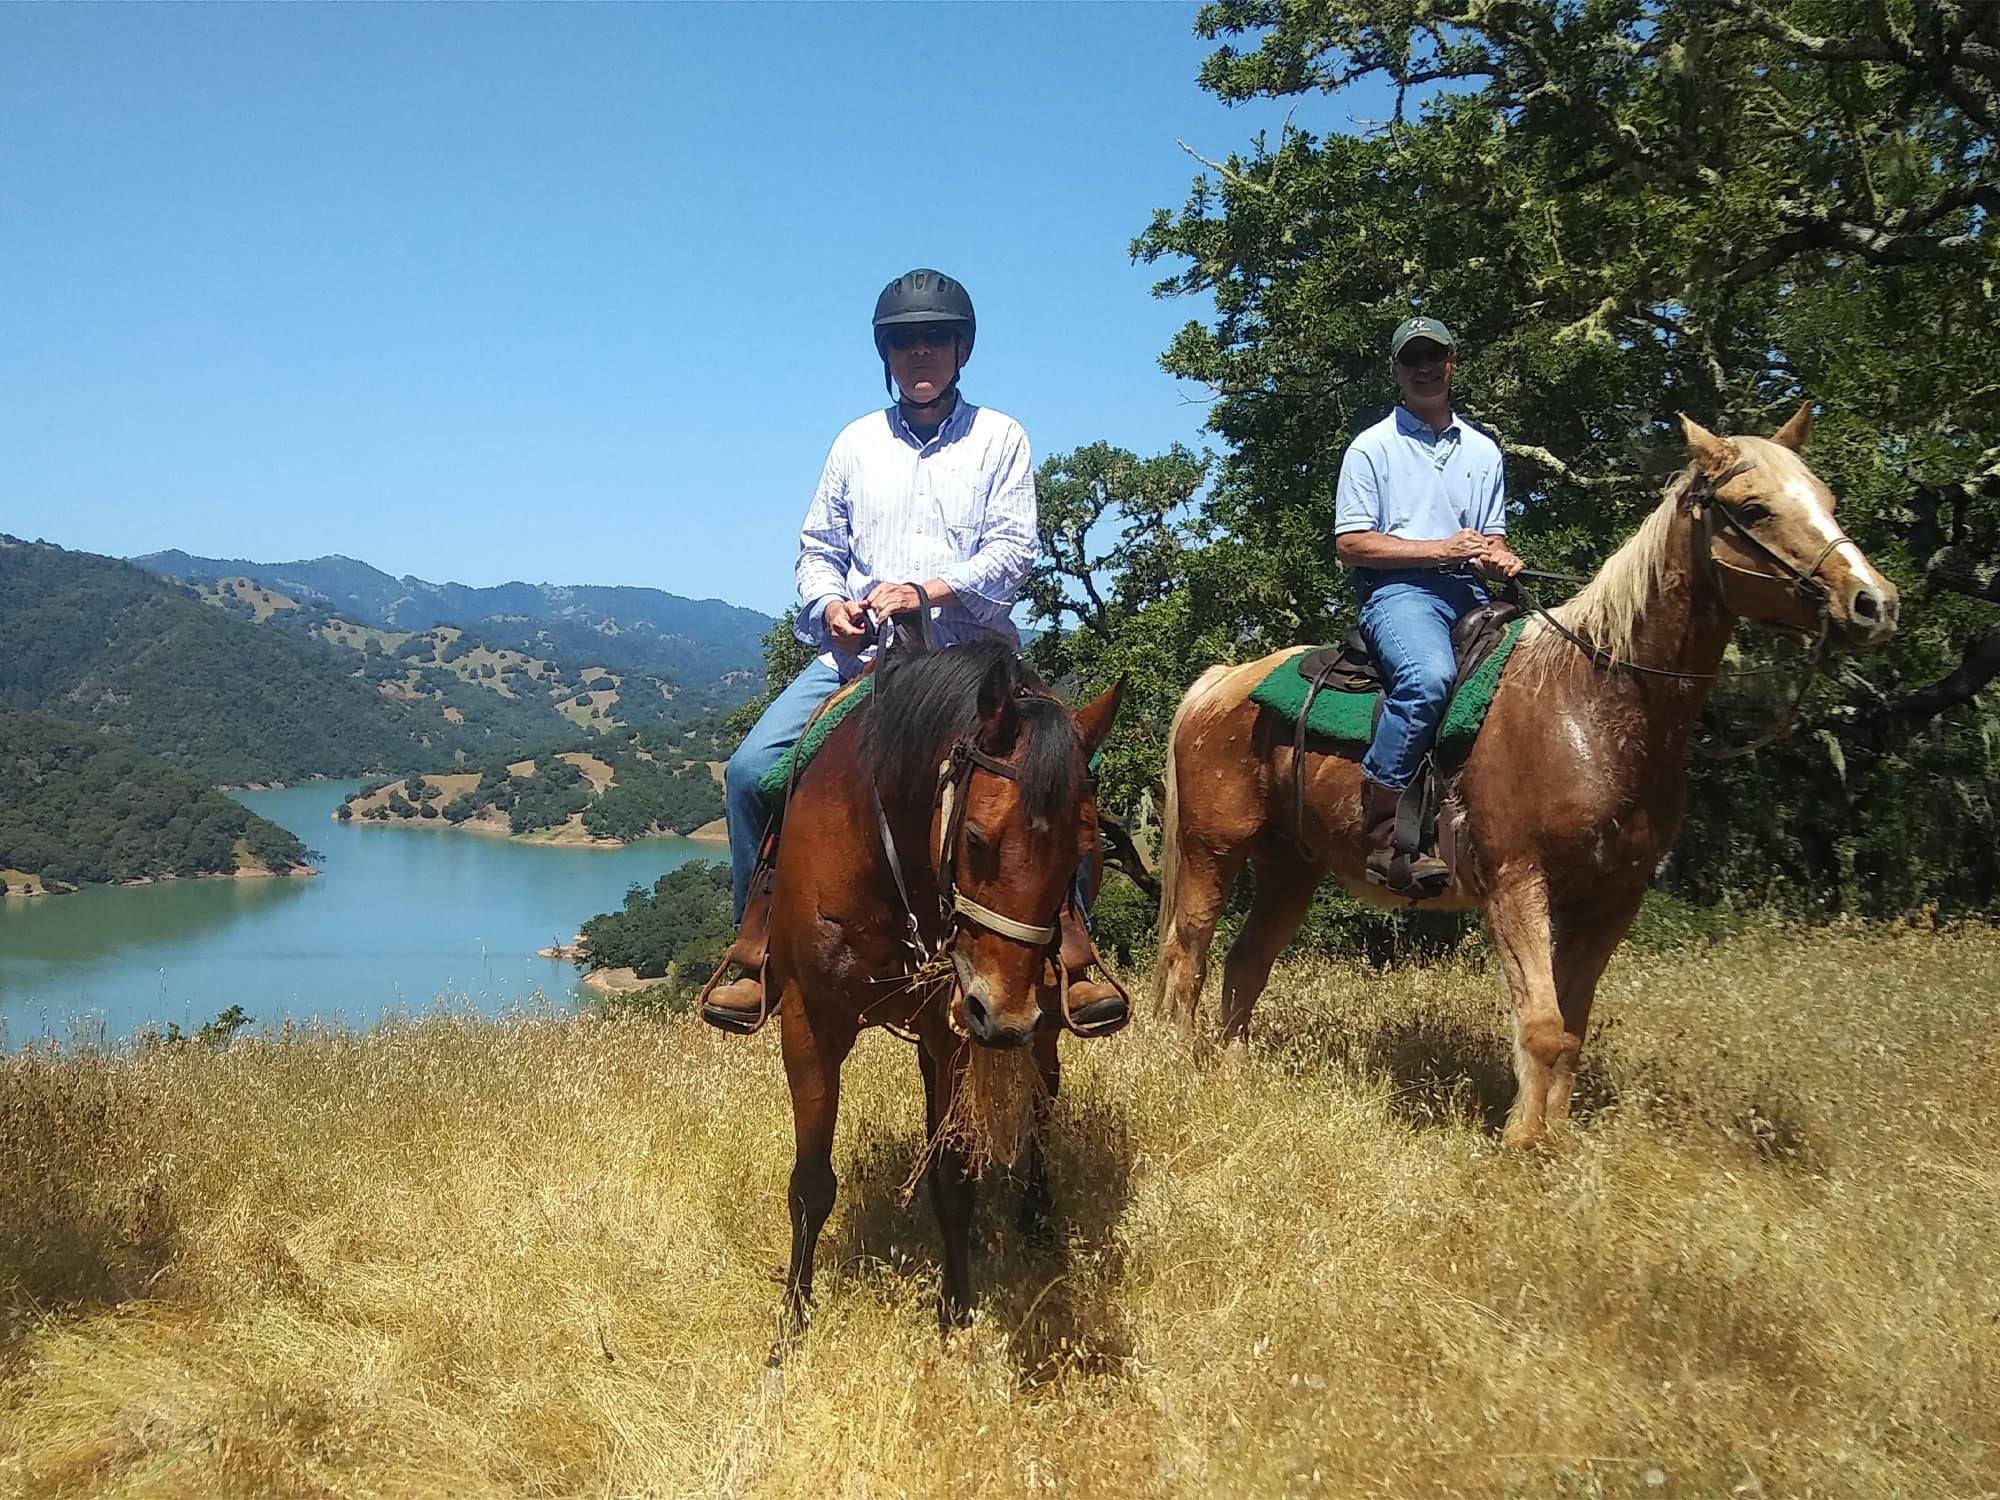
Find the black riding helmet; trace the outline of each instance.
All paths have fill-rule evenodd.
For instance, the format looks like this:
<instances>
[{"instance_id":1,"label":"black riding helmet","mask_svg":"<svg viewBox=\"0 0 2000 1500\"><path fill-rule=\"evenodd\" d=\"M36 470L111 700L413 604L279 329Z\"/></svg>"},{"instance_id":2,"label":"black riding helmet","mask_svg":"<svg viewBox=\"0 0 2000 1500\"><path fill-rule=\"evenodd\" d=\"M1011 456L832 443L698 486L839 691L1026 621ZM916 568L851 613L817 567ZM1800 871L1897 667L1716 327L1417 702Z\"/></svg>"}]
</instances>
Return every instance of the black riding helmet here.
<instances>
[{"instance_id":1,"label":"black riding helmet","mask_svg":"<svg viewBox=\"0 0 2000 1500\"><path fill-rule=\"evenodd\" d=\"M887 361L886 330L892 326L925 323L948 323L958 325L968 357L976 335L976 317L970 296L960 283L932 269L914 269L890 282L878 296L873 319L874 338L878 353Z\"/></svg>"}]
</instances>

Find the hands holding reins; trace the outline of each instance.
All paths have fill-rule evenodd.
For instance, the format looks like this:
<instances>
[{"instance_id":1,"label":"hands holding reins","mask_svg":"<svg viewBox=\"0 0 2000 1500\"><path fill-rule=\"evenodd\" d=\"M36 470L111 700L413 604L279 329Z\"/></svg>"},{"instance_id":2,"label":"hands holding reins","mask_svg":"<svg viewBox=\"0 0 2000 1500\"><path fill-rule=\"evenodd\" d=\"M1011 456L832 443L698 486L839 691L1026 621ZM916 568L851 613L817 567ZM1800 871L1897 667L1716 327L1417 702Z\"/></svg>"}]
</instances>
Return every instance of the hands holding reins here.
<instances>
[{"instance_id":1,"label":"hands holding reins","mask_svg":"<svg viewBox=\"0 0 2000 1500\"><path fill-rule=\"evenodd\" d=\"M940 580L931 580L920 593L915 585L908 583L877 583L859 600L833 600L825 606L824 619L832 644L843 653L855 655L870 643L880 622L885 622L892 616L922 607L926 596L933 607L955 603L955 593Z\"/></svg>"},{"instance_id":2,"label":"hands holding reins","mask_svg":"<svg viewBox=\"0 0 2000 1500\"><path fill-rule=\"evenodd\" d=\"M1521 572L1525 564L1507 545L1504 537L1490 536L1466 527L1438 544L1437 561L1441 563L1470 562L1480 569L1511 579Z\"/></svg>"}]
</instances>

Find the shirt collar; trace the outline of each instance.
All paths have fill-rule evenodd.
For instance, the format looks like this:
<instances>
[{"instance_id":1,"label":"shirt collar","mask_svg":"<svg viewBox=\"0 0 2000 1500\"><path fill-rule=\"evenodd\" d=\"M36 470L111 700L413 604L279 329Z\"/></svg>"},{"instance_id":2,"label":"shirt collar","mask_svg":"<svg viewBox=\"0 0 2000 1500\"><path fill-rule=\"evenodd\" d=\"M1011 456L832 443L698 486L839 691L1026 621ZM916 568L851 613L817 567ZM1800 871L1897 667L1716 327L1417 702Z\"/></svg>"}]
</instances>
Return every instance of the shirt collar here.
<instances>
[{"instance_id":1,"label":"shirt collar","mask_svg":"<svg viewBox=\"0 0 2000 1500\"><path fill-rule=\"evenodd\" d=\"M1399 433L1434 440L1439 440L1460 435L1459 421L1454 409L1441 429L1432 428L1399 403L1394 410Z\"/></svg>"},{"instance_id":2,"label":"shirt collar","mask_svg":"<svg viewBox=\"0 0 2000 1500\"><path fill-rule=\"evenodd\" d=\"M933 437L927 440L919 438L902 416L900 403L893 404L886 409L892 432L900 439L921 449L957 439L968 430L977 408L961 394L951 413L946 417Z\"/></svg>"}]
</instances>

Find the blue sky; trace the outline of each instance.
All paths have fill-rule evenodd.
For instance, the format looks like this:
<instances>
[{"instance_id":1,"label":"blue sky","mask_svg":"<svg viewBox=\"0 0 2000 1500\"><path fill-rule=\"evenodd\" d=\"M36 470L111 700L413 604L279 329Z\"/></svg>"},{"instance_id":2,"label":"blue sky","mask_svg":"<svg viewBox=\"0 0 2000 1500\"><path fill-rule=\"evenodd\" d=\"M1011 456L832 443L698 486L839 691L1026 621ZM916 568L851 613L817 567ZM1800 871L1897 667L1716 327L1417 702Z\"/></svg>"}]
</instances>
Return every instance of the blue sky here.
<instances>
[{"instance_id":1,"label":"blue sky","mask_svg":"<svg viewBox=\"0 0 2000 1500\"><path fill-rule=\"evenodd\" d=\"M0 6L0 531L123 556L164 548L269 561L336 552L436 580L634 583L776 610L788 602L796 529L833 433L882 397L866 322L881 283L914 264L937 265L970 286L982 321L966 391L1022 420L1040 456L1103 438L1143 453L1202 439L1203 395L1164 376L1156 356L1200 304L1156 301L1127 248L1156 207L1178 207L1198 169L1175 139L1218 159L1282 117L1275 105L1229 110L1197 88L1193 4L1106 5L472 6Z\"/></svg>"}]
</instances>

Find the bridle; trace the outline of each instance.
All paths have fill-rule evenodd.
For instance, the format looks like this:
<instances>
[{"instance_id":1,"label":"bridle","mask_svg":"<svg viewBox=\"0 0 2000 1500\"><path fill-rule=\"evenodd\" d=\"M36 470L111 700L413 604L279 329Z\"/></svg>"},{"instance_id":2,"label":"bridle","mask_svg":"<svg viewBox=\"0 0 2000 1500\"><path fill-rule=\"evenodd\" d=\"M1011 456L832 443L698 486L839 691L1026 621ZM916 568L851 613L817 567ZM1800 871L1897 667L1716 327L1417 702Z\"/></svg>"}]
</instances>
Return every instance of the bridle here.
<instances>
[{"instance_id":1,"label":"bridle","mask_svg":"<svg viewBox=\"0 0 2000 1500\"><path fill-rule=\"evenodd\" d=\"M901 942L912 960L912 973L944 953L955 933L961 917L1009 939L1039 948L1054 948L1059 936L1058 923L1030 923L1000 913L972 899L958 888L956 865L958 844L966 815L968 786L976 770L1018 782L1020 773L1015 766L981 751L968 737L957 742L940 767L931 812L940 830L934 858L938 888L937 912L940 931L934 942L925 936L925 925L918 916L893 835L872 776L869 780L870 799L880 839L903 909L906 930Z\"/></svg>"},{"instance_id":2,"label":"bridle","mask_svg":"<svg viewBox=\"0 0 2000 1500\"><path fill-rule=\"evenodd\" d=\"M1789 580L1793 595L1817 617L1811 646L1797 658L1767 666L1726 671L1692 672L1646 665L1616 658L1563 624L1524 587L1520 590L1525 605L1562 637L1601 664L1635 674L1690 681L1702 681L1768 675L1797 670L1799 675L1788 704L1773 725L1744 745L1720 747L1698 742L1691 747L1696 756L1711 760L1731 760L1765 747L1791 732L1806 688L1822 664L1832 624L1829 591L1818 575L1827 558L1850 537L1838 533L1819 551L1810 567L1802 569L1764 543L1719 492L1725 484L1758 466L1756 459L1744 457L1715 477L1702 480L1703 493L1691 505L1703 534L1703 555L1718 593L1722 592L1724 573L1770 581L1774 575L1734 566L1716 555L1714 547L1718 524L1735 540L1773 565L1779 579ZM1523 569L1532 576L1569 578Z\"/></svg>"},{"instance_id":3,"label":"bridle","mask_svg":"<svg viewBox=\"0 0 2000 1500\"><path fill-rule=\"evenodd\" d=\"M1771 576L1732 566L1714 554L1715 523L1704 514L1711 511L1735 539L1773 565L1781 576L1789 578L1795 597L1818 615L1822 639L1830 622L1829 592L1817 575L1827 558L1843 543L1852 543L1852 539L1841 533L1828 540L1807 569L1799 567L1764 543L1718 493L1723 485L1758 466L1754 458L1743 458L1706 484L1705 504L1697 500L1694 507L1697 519L1705 520L1708 538L1707 559L1716 572L1718 582L1723 571L1749 577L1764 578Z\"/></svg>"},{"instance_id":4,"label":"bridle","mask_svg":"<svg viewBox=\"0 0 2000 1500\"><path fill-rule=\"evenodd\" d=\"M904 930L899 941L905 954L905 980L917 982L925 969L944 957L963 922L1042 952L1055 971L1064 1028L1084 1036L1095 1028L1078 1022L1070 1011L1068 972L1060 956L1061 908L1048 923L1025 921L982 904L960 888L956 861L969 805L968 793L974 774L985 773L1019 784L1020 768L979 748L970 732L956 743L940 765L931 806L932 820L940 829L933 859L937 882L936 939L926 937L926 924L919 916L892 829L872 774L866 781L878 837L903 909ZM1017 697L1045 699L1067 714L1068 707L1050 693L1018 690ZM927 598L919 614L923 645L929 646ZM1066 887L1063 903L1073 899ZM881 712L884 706L878 701L872 711Z\"/></svg>"}]
</instances>

